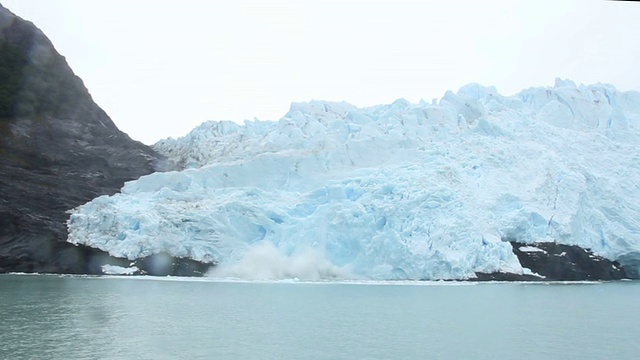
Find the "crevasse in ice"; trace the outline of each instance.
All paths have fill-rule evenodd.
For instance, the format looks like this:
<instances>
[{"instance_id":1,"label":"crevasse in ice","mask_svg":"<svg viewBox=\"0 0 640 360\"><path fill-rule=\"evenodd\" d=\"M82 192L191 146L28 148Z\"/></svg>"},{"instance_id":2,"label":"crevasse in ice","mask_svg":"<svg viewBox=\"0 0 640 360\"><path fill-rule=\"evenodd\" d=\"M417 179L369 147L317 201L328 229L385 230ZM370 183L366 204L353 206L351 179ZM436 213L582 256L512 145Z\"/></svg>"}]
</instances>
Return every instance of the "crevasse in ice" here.
<instances>
[{"instance_id":1,"label":"crevasse in ice","mask_svg":"<svg viewBox=\"0 0 640 360\"><path fill-rule=\"evenodd\" d=\"M68 223L69 242L97 247L112 254L132 259L163 251L172 255L219 263L213 275L256 278L303 278L434 279L471 278L477 272L524 272L506 239L524 242L551 241L590 248L599 255L633 265L640 261L640 92L620 92L610 85L577 86L570 81L557 80L554 87L527 89L513 96L501 96L494 88L471 84L454 93L448 91L438 103L411 103L400 99L391 104L359 109L346 103L315 101L292 104L290 111L279 121L205 122L183 138L162 140L153 146L181 167L181 171L155 173L127 183L117 195L100 197L73 210Z\"/></svg>"}]
</instances>

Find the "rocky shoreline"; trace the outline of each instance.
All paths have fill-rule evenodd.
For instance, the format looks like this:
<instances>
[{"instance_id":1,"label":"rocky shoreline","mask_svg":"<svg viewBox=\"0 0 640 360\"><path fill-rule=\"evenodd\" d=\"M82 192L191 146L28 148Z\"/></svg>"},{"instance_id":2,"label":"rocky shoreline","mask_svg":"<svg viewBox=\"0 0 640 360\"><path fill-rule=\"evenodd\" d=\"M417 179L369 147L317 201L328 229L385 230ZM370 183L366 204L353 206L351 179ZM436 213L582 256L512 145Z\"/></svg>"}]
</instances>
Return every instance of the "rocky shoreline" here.
<instances>
[{"instance_id":1,"label":"rocky shoreline","mask_svg":"<svg viewBox=\"0 0 640 360\"><path fill-rule=\"evenodd\" d=\"M520 274L499 272L495 273L476 273L476 278L461 279L465 281L484 282L494 281L509 282L548 282L557 281L561 282L584 281L610 281L632 279L618 262L609 260L596 255L592 251L576 246L545 242L527 244L515 241L509 241L513 247L513 251L524 268L528 269L530 273ZM137 269L126 275L179 276L205 276L208 270L214 268L215 264L202 263L191 259L175 258L167 254L155 254L155 255L132 261L124 259L112 259L110 264L124 268Z\"/></svg>"},{"instance_id":2,"label":"rocky shoreline","mask_svg":"<svg viewBox=\"0 0 640 360\"><path fill-rule=\"evenodd\" d=\"M529 269L532 273L524 275L508 273L476 273L477 279L474 281L606 281L627 279L631 278L620 264L616 261L612 261L596 255L591 250L572 245L566 245L549 242L527 244L511 240L511 244L514 252L523 268Z\"/></svg>"}]
</instances>

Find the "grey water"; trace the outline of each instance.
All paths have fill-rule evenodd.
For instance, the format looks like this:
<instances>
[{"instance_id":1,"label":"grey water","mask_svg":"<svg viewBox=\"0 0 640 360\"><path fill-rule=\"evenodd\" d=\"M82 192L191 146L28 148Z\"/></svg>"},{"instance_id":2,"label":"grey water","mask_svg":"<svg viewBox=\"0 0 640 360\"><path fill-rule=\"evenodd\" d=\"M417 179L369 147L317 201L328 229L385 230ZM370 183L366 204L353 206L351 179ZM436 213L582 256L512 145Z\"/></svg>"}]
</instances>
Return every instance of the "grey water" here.
<instances>
[{"instance_id":1,"label":"grey water","mask_svg":"<svg viewBox=\"0 0 640 360\"><path fill-rule=\"evenodd\" d=\"M26 275L0 275L0 358L5 359L629 359L640 358L639 324L640 316L640 282L621 282L588 284L460 283L388 283L368 284L346 283L261 283L219 282L202 279L46 276Z\"/></svg>"}]
</instances>

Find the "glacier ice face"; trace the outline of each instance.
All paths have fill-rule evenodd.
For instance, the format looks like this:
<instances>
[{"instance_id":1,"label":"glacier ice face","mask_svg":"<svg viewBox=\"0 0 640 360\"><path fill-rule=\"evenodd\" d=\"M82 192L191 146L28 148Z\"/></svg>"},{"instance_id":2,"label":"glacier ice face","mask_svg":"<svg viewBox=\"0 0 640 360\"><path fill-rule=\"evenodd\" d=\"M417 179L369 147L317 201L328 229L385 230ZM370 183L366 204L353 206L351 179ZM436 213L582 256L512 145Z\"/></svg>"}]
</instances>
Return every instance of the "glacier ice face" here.
<instances>
[{"instance_id":1,"label":"glacier ice face","mask_svg":"<svg viewBox=\"0 0 640 360\"><path fill-rule=\"evenodd\" d=\"M590 248L598 255L631 263L640 260L640 159L639 146L640 92L619 92L610 85L575 86L572 82L558 80L553 88L531 88L512 96L501 96L495 89L472 84L445 95L438 104L412 104L402 99L388 105L360 109L345 103L313 101L294 105L280 121L247 121L243 126L230 122L205 122L183 138L162 140L154 147L184 169L178 172L155 173L127 183L119 194L103 196L73 210L68 223L70 242L98 247L115 255L132 259L164 251L171 255L218 263L217 276L280 278L460 279L473 277L476 272L524 272L506 239L524 242L551 241Z\"/></svg>"}]
</instances>

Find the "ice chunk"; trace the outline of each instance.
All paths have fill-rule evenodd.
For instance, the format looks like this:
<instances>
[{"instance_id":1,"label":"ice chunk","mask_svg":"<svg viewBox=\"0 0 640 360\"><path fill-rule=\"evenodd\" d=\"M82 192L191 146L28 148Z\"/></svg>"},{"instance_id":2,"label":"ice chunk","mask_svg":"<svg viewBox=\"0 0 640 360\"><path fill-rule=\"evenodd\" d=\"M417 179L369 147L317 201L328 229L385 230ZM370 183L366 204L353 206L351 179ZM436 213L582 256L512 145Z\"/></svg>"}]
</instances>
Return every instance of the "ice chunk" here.
<instances>
[{"instance_id":1,"label":"ice chunk","mask_svg":"<svg viewBox=\"0 0 640 360\"><path fill-rule=\"evenodd\" d=\"M109 275L129 275L137 273L139 270L137 267L133 266L127 268L119 266L113 265L103 265L102 268L103 273Z\"/></svg>"}]
</instances>

